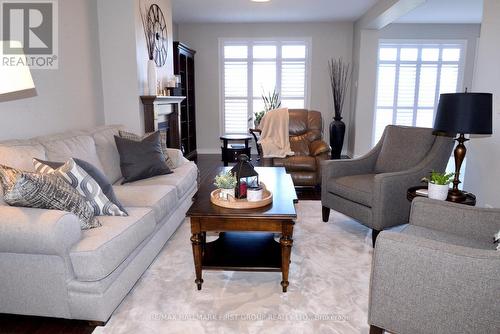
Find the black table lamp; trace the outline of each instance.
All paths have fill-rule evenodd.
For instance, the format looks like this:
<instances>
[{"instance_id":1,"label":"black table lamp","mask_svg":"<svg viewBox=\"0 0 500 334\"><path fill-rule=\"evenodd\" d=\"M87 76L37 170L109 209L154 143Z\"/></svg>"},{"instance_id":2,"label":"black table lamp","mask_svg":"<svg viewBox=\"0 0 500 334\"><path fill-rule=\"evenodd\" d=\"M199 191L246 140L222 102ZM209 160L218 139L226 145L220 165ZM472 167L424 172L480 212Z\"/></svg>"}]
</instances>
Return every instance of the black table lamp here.
<instances>
[{"instance_id":1,"label":"black table lamp","mask_svg":"<svg viewBox=\"0 0 500 334\"><path fill-rule=\"evenodd\" d=\"M453 188L449 193L448 200L455 202L463 202L466 197L464 193L457 188L460 183L460 172L461 166L466 154L466 149L464 142L470 140L465 138L464 134L492 134L492 94L486 93L464 93L441 94L434 125L436 131L454 135L459 134L455 140L459 143L454 150L455 168L455 174L453 184Z\"/></svg>"}]
</instances>

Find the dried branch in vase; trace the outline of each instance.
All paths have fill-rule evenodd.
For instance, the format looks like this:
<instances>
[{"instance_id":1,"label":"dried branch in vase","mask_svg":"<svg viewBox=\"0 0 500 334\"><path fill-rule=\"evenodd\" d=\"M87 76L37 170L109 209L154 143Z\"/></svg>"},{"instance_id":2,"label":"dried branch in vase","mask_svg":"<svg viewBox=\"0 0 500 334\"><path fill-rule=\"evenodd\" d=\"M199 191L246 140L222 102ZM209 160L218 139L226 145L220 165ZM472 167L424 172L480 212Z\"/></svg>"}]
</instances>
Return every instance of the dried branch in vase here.
<instances>
[{"instance_id":1,"label":"dried branch in vase","mask_svg":"<svg viewBox=\"0 0 500 334\"><path fill-rule=\"evenodd\" d=\"M335 115L334 120L341 120L344 103L347 91L350 84L351 78L351 68L349 63L344 63L341 58L335 60L331 59L329 62L329 72L333 97Z\"/></svg>"}]
</instances>

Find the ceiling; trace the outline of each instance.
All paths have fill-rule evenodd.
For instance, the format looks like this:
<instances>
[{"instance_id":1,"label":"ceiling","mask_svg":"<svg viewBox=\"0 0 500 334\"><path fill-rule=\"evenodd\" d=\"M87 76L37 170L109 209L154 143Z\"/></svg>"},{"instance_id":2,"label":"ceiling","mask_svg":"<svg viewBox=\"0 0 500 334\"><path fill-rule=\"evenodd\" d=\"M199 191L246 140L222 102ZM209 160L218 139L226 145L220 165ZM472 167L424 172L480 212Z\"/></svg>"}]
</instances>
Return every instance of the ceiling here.
<instances>
[{"instance_id":1,"label":"ceiling","mask_svg":"<svg viewBox=\"0 0 500 334\"><path fill-rule=\"evenodd\" d=\"M172 0L174 22L179 23L247 22L313 22L346 21L354 21L360 17L379 0L272 0L266 3L256 3L249 0Z\"/></svg>"},{"instance_id":2,"label":"ceiling","mask_svg":"<svg viewBox=\"0 0 500 334\"><path fill-rule=\"evenodd\" d=\"M482 19L483 0L427 0L427 2L396 21L398 23L481 23Z\"/></svg>"}]
</instances>

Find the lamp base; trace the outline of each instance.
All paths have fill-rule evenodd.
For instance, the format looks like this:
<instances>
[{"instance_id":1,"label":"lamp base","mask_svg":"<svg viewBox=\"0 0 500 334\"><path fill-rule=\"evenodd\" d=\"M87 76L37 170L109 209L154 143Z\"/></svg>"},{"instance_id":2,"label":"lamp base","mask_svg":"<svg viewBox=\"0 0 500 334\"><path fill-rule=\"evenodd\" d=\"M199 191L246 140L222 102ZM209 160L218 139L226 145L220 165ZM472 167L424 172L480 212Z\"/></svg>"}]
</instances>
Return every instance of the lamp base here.
<instances>
[{"instance_id":1,"label":"lamp base","mask_svg":"<svg viewBox=\"0 0 500 334\"><path fill-rule=\"evenodd\" d=\"M466 196L462 191L453 189L454 190L449 191L448 195L446 200L451 202L460 203L464 202L465 201L467 197Z\"/></svg>"}]
</instances>

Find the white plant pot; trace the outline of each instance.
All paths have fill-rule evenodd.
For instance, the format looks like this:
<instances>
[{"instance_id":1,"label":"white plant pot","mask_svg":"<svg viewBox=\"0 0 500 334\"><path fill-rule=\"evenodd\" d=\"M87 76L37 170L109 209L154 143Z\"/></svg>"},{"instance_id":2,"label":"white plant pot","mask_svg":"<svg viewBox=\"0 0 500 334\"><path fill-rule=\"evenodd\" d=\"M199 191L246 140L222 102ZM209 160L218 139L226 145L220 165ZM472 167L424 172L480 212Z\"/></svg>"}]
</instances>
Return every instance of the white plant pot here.
<instances>
[{"instance_id":1,"label":"white plant pot","mask_svg":"<svg viewBox=\"0 0 500 334\"><path fill-rule=\"evenodd\" d=\"M235 197L235 190L234 188L228 189L221 188L220 190L219 197L223 200L229 200L229 196Z\"/></svg>"},{"instance_id":2,"label":"white plant pot","mask_svg":"<svg viewBox=\"0 0 500 334\"><path fill-rule=\"evenodd\" d=\"M428 186L428 198L432 199L441 200L446 200L448 193L449 189L449 185L439 185L431 183L429 183Z\"/></svg>"},{"instance_id":3,"label":"white plant pot","mask_svg":"<svg viewBox=\"0 0 500 334\"><path fill-rule=\"evenodd\" d=\"M148 60L147 67L147 74L148 90L148 94L154 96L158 95L157 94L157 69L156 64L154 60Z\"/></svg>"}]
</instances>

